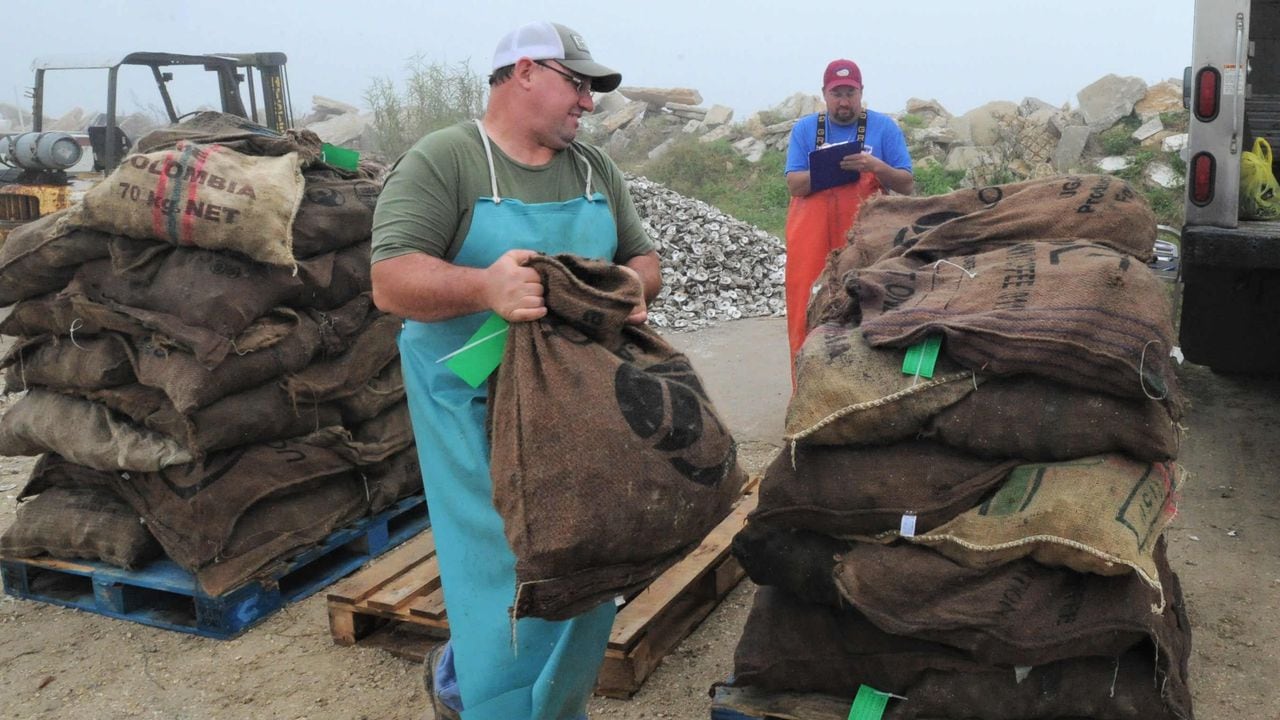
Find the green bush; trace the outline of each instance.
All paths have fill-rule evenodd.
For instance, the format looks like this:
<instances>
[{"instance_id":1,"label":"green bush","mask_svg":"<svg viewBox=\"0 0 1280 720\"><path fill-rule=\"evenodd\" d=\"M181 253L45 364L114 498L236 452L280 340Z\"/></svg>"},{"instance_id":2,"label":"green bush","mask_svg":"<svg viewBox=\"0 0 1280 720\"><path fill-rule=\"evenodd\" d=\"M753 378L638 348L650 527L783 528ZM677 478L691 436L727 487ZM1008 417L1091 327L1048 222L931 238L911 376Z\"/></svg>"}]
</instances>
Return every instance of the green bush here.
<instances>
[{"instance_id":1,"label":"green bush","mask_svg":"<svg viewBox=\"0 0 1280 720\"><path fill-rule=\"evenodd\" d=\"M1112 156L1124 155L1138 144L1131 136L1135 128L1129 127L1129 123L1122 122L1101 133L1098 138L1102 150L1105 155Z\"/></svg>"},{"instance_id":2,"label":"green bush","mask_svg":"<svg viewBox=\"0 0 1280 720\"><path fill-rule=\"evenodd\" d=\"M907 113L903 115L898 123L904 128L917 129L924 127L926 123L925 119L921 116Z\"/></svg>"},{"instance_id":3,"label":"green bush","mask_svg":"<svg viewBox=\"0 0 1280 720\"><path fill-rule=\"evenodd\" d=\"M942 164L934 162L917 164L914 169L915 189L915 195L930 196L950 193L961 187L966 175L965 171L959 170L947 170Z\"/></svg>"},{"instance_id":4,"label":"green bush","mask_svg":"<svg viewBox=\"0 0 1280 720\"><path fill-rule=\"evenodd\" d=\"M364 94L364 100L372 110L379 151L388 158L396 158L427 133L465 120L480 117L484 110L487 92L487 81L475 73L465 61L451 65L438 62L427 62L416 56L407 65L409 76L401 92L389 78L376 78Z\"/></svg>"},{"instance_id":5,"label":"green bush","mask_svg":"<svg viewBox=\"0 0 1280 720\"><path fill-rule=\"evenodd\" d=\"M704 144L693 136L679 137L660 157L629 169L686 196L695 198L714 206L735 218L755 225L780 237L785 227L786 214L790 198L784 177L785 154L775 150L766 151L758 163L751 163L742 157L724 140Z\"/></svg>"}]
</instances>

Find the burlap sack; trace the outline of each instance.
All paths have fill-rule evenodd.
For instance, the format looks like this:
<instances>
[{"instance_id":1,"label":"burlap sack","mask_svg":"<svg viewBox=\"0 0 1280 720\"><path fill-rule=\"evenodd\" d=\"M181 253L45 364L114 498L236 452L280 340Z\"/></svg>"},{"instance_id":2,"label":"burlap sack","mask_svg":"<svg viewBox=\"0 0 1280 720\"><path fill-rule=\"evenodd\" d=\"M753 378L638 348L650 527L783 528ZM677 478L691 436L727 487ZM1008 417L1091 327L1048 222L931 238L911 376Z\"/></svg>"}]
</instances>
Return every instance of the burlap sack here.
<instances>
[{"instance_id":1,"label":"burlap sack","mask_svg":"<svg viewBox=\"0 0 1280 720\"><path fill-rule=\"evenodd\" d=\"M416 447L410 446L383 461L361 468L360 472L367 490L370 513L377 514L401 499L423 493L423 485Z\"/></svg>"},{"instance_id":2,"label":"burlap sack","mask_svg":"<svg viewBox=\"0 0 1280 720\"><path fill-rule=\"evenodd\" d=\"M736 462L736 443L714 410L691 363L648 327L625 323L639 298L640 288L634 277L617 266L568 256L538 257L528 263L543 278L548 315L539 321L511 324L502 363L490 390L491 466L494 504L504 520L506 537L516 556L517 595L513 615L563 619L645 585L706 535L726 514L746 478Z\"/></svg>"},{"instance_id":3,"label":"burlap sack","mask_svg":"<svg viewBox=\"0 0 1280 720\"><path fill-rule=\"evenodd\" d=\"M942 351L965 367L997 375L1033 374L1078 387L1129 397L1154 397L1180 408L1180 399L1169 354L1176 341L1165 287L1150 270L1127 255L1093 243L1069 240L1022 242L986 252L925 265L903 258L881 261L854 274L850 288L860 306L862 331L872 347L907 347L935 333L946 336Z\"/></svg>"},{"instance_id":4,"label":"burlap sack","mask_svg":"<svg viewBox=\"0 0 1280 720\"><path fill-rule=\"evenodd\" d=\"M734 654L733 687L758 687L769 691L822 693L852 698L862 683L883 691L898 693L930 669L976 673L982 666L962 652L937 643L895 637L881 631L855 610L808 604L778 588L767 586L758 588Z\"/></svg>"},{"instance_id":5,"label":"burlap sack","mask_svg":"<svg viewBox=\"0 0 1280 720\"><path fill-rule=\"evenodd\" d=\"M1141 463L1112 454L1058 463L1021 465L1014 469L1003 486L981 505L930 531L906 540L929 546L967 567L989 568L1028 556L1044 564L1104 575L1118 575L1133 571L1156 590L1162 587L1152 552L1159 536L1176 513L1177 492L1182 480L1182 469L1174 463Z\"/></svg>"},{"instance_id":6,"label":"burlap sack","mask_svg":"<svg viewBox=\"0 0 1280 720\"><path fill-rule=\"evenodd\" d=\"M368 173L341 173L325 167L316 167L304 171L305 186L304 195L293 225L293 253L299 259L344 248L367 239L371 236L373 212L382 188L381 181L370 177Z\"/></svg>"},{"instance_id":7,"label":"burlap sack","mask_svg":"<svg viewBox=\"0 0 1280 720\"><path fill-rule=\"evenodd\" d=\"M305 403L323 402L351 396L367 386L379 372L399 356L397 340L402 321L393 315L377 314L368 316L366 325L362 328L346 353L330 359L321 360L291 374L283 380L284 387L293 401Z\"/></svg>"},{"instance_id":8,"label":"burlap sack","mask_svg":"<svg viewBox=\"0 0 1280 720\"><path fill-rule=\"evenodd\" d=\"M326 282L320 283L305 277L306 285L304 292L291 302L293 306L330 310L340 307L361 293L371 291L371 242L367 240L334 252L332 274ZM305 264L328 256L320 255L301 262Z\"/></svg>"},{"instance_id":9,"label":"burlap sack","mask_svg":"<svg viewBox=\"0 0 1280 720\"><path fill-rule=\"evenodd\" d=\"M364 466L379 463L413 446L414 439L407 402L400 402L390 406L378 415L356 426L350 433L350 438L343 443L345 450L336 450L345 454L355 465Z\"/></svg>"},{"instance_id":10,"label":"burlap sack","mask_svg":"<svg viewBox=\"0 0 1280 720\"><path fill-rule=\"evenodd\" d=\"M53 487L68 488L98 487L110 490L114 485L114 475L116 471L103 471L70 462L54 453L46 453L38 458L25 484L16 498L20 501L39 494Z\"/></svg>"},{"instance_id":11,"label":"burlap sack","mask_svg":"<svg viewBox=\"0 0 1280 720\"><path fill-rule=\"evenodd\" d=\"M85 337L73 342L68 338L47 335L20 339L0 363L7 370L5 374L6 392L16 392L39 386L57 389L81 388L96 389L131 383L135 380L128 347L123 336L107 333L102 335Z\"/></svg>"},{"instance_id":12,"label":"burlap sack","mask_svg":"<svg viewBox=\"0 0 1280 720\"><path fill-rule=\"evenodd\" d=\"M822 324L809 334L796 359L795 390L788 405L783 441L833 445L856 444L882 444L915 437L929 418L973 391L979 381L976 374L941 356L931 379L902 374L903 351L870 347L860 329L850 325Z\"/></svg>"},{"instance_id":13,"label":"burlap sack","mask_svg":"<svg viewBox=\"0 0 1280 720\"><path fill-rule=\"evenodd\" d=\"M1164 655L1176 661L1168 665L1156 662L1157 650L1146 641L1119 657L1073 658L1030 669L1025 678L1018 679L1013 668L984 665L956 649L935 643L886 634L857 612L806 604L773 587L759 588L735 653L732 687L756 687L775 692L819 693L852 699L862 684L907 698L889 701L884 718L895 720L957 719L1010 720L1093 718L1104 720L1190 720L1192 699L1185 683L1189 646L1176 647ZM1181 637L1189 626L1181 615Z\"/></svg>"},{"instance_id":14,"label":"burlap sack","mask_svg":"<svg viewBox=\"0 0 1280 720\"><path fill-rule=\"evenodd\" d=\"M33 456L52 451L72 462L100 470L117 470L154 471L169 465L191 462L193 455L173 439L130 423L119 420L105 405L45 390L33 389L11 406L0 420L0 455Z\"/></svg>"},{"instance_id":15,"label":"burlap sack","mask_svg":"<svg viewBox=\"0 0 1280 720\"><path fill-rule=\"evenodd\" d=\"M1147 639L1164 653L1186 642L1177 635L1189 633L1189 628L1180 628L1174 607L1153 615L1151 605L1159 603L1159 595L1134 573L1109 577L1044 566L1026 558L985 570L966 569L929 549L916 546L883 546L858 542L841 555L833 573L841 597L882 630L891 634L936 642L963 650L985 665L1038 666L1075 657L1117 657ZM1153 556L1163 585L1172 587L1172 572L1161 542Z\"/></svg>"},{"instance_id":16,"label":"burlap sack","mask_svg":"<svg viewBox=\"0 0 1280 720\"><path fill-rule=\"evenodd\" d=\"M84 486L75 488L53 487L18 506L14 522L0 537L0 555L12 558L30 558L46 555L62 559L82 559L97 560L128 569L135 568L158 556L161 549L137 514L110 489L103 487Z\"/></svg>"},{"instance_id":17,"label":"burlap sack","mask_svg":"<svg viewBox=\"0 0 1280 720\"><path fill-rule=\"evenodd\" d=\"M296 152L272 158L244 155L219 144L204 145L181 140L174 149L129 155L107 178L84 194L82 224L105 232L215 250L235 251L259 262L293 269L296 263L292 251L292 224L303 195L302 159Z\"/></svg>"},{"instance_id":18,"label":"burlap sack","mask_svg":"<svg viewBox=\"0 0 1280 720\"><path fill-rule=\"evenodd\" d=\"M170 467L155 473L123 473L117 480L116 491L141 515L172 561L195 573L206 593L220 595L287 551L318 541L339 525L359 516L366 509L365 489L350 463L328 449L293 441L243 446L211 455L200 462Z\"/></svg>"},{"instance_id":19,"label":"burlap sack","mask_svg":"<svg viewBox=\"0 0 1280 720\"><path fill-rule=\"evenodd\" d=\"M367 323L370 316L382 313L374 306L370 292L365 291L338 307L331 310L318 310L311 308L305 311L317 324L321 333L322 355L326 357L334 357L346 352L359 332Z\"/></svg>"},{"instance_id":20,"label":"burlap sack","mask_svg":"<svg viewBox=\"0 0 1280 720\"><path fill-rule=\"evenodd\" d=\"M1057 461L1115 452L1123 453L1140 460L1162 461L1176 458L1180 440L1179 428L1167 405L1149 399L1126 398L1084 390L1030 376L991 379L965 398L939 412L926 423L920 435L982 457L1016 457L1030 461Z\"/></svg>"},{"instance_id":21,"label":"burlap sack","mask_svg":"<svg viewBox=\"0 0 1280 720\"><path fill-rule=\"evenodd\" d=\"M217 144L246 155L255 156L282 156L296 152L307 165L320 160L323 142L313 131L305 129L291 129L280 133L236 115L213 111L198 111L185 117L180 123L155 129L138 139L135 145L136 152L145 153L175 149L182 141L203 144Z\"/></svg>"},{"instance_id":22,"label":"burlap sack","mask_svg":"<svg viewBox=\"0 0 1280 720\"><path fill-rule=\"evenodd\" d=\"M405 391L400 360L398 356L388 362L379 373L349 394L333 401L341 413L344 426L349 427L357 426L373 418L405 398Z\"/></svg>"},{"instance_id":23,"label":"burlap sack","mask_svg":"<svg viewBox=\"0 0 1280 720\"><path fill-rule=\"evenodd\" d=\"M178 413L188 414L227 396L253 388L286 374L300 370L308 365L321 349L321 333L318 325L310 316L285 308L275 308L272 312L254 322L276 341L264 347L230 355L211 370L190 353L179 348L168 347L153 336L132 339L134 371L139 383L163 391Z\"/></svg>"},{"instance_id":24,"label":"burlap sack","mask_svg":"<svg viewBox=\"0 0 1280 720\"><path fill-rule=\"evenodd\" d=\"M811 531L776 526L768 522L752 519L732 539L731 553L751 580L758 585L777 587L807 603L837 607L847 606L836 587L833 575L841 556L853 545L853 541L839 539Z\"/></svg>"},{"instance_id":25,"label":"burlap sack","mask_svg":"<svg viewBox=\"0 0 1280 720\"><path fill-rule=\"evenodd\" d=\"M16 336L56 335L75 339L111 331L137 338L152 337L158 344L186 348L203 363L212 366L220 362L240 344L240 340L226 338L206 328L186 324L170 314L120 306L111 307L92 301L77 288L74 281L60 293L41 296L14 304L9 315L0 321L0 334Z\"/></svg>"},{"instance_id":26,"label":"burlap sack","mask_svg":"<svg viewBox=\"0 0 1280 720\"><path fill-rule=\"evenodd\" d=\"M992 250L1000 246L1050 238L1072 238L1088 240L1129 255L1144 264L1152 259L1157 221L1147 202L1124 180L1110 175L1074 175L1024 181L1007 185L960 190L950 194L925 198L888 198L868 204L851 230L851 246L863 245L860 262L875 261L891 252L917 256L926 260Z\"/></svg>"},{"instance_id":27,"label":"burlap sack","mask_svg":"<svg viewBox=\"0 0 1280 720\"><path fill-rule=\"evenodd\" d=\"M189 414L179 413L162 391L137 384L128 385L83 393L90 400L101 403L151 430L172 438L196 460L211 452L236 446L301 436L324 427L341 425L341 416L337 408L330 404L294 403L278 382L269 382L254 388L222 398Z\"/></svg>"},{"instance_id":28,"label":"burlap sack","mask_svg":"<svg viewBox=\"0 0 1280 720\"><path fill-rule=\"evenodd\" d=\"M63 210L42 217L32 222L21 225L11 232L0 246L0 305L6 305L43 294L60 290L69 282L78 266L87 261L107 256L110 235L86 229L77 229L73 224L74 212Z\"/></svg>"},{"instance_id":29,"label":"burlap sack","mask_svg":"<svg viewBox=\"0 0 1280 720\"><path fill-rule=\"evenodd\" d=\"M798 445L794 453L780 452L766 470L761 482L759 504L750 518L779 526L810 530L835 537L871 535L900 528L905 514L914 515L917 532L937 527L971 508L986 493L1000 485L1018 460L980 459L928 441L910 441L887 446L867 447Z\"/></svg>"}]
</instances>

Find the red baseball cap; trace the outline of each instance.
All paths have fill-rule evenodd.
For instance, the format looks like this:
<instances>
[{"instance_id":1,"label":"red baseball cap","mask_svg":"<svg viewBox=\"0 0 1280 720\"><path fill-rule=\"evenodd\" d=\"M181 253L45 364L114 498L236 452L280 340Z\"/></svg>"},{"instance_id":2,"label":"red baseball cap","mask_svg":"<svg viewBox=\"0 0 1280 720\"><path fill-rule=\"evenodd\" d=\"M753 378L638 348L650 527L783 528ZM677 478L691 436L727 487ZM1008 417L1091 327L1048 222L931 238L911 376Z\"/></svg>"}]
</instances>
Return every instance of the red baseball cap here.
<instances>
[{"instance_id":1,"label":"red baseball cap","mask_svg":"<svg viewBox=\"0 0 1280 720\"><path fill-rule=\"evenodd\" d=\"M823 85L823 91L826 92L835 87L846 86L860 89L863 87L860 69L853 61L845 59L838 59L829 63L824 74Z\"/></svg>"}]
</instances>

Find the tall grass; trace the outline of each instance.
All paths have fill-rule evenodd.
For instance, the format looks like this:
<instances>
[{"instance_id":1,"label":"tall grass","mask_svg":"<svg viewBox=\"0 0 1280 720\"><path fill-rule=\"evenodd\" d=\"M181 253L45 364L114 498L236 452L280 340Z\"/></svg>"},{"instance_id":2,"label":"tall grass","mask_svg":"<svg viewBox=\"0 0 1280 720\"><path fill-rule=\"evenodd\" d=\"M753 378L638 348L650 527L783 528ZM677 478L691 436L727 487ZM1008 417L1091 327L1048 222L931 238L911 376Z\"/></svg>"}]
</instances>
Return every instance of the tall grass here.
<instances>
[{"instance_id":1,"label":"tall grass","mask_svg":"<svg viewBox=\"0 0 1280 720\"><path fill-rule=\"evenodd\" d=\"M414 57L407 64L408 75L402 90L389 78L376 78L364 94L364 100L372 110L379 151L387 158L398 157L425 134L458 122L479 117L483 112L487 98L487 81L473 71L467 61L452 64L425 61L422 57Z\"/></svg>"}]
</instances>

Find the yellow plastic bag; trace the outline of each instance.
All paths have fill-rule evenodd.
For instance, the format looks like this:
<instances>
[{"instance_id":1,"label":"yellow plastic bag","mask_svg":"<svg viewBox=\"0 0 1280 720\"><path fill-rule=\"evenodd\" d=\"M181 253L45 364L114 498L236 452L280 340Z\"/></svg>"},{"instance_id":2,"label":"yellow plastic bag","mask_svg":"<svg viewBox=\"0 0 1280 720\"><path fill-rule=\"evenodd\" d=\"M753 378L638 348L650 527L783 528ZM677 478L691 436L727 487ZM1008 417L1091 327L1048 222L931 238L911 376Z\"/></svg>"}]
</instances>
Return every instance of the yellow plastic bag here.
<instances>
[{"instance_id":1,"label":"yellow plastic bag","mask_svg":"<svg viewBox=\"0 0 1280 720\"><path fill-rule=\"evenodd\" d=\"M1239 215L1241 219L1252 220L1271 220L1280 219L1280 187L1272 169L1272 153L1270 145L1266 139L1260 137L1256 139L1252 150L1243 152L1241 162L1241 178L1239 192Z\"/></svg>"}]
</instances>

